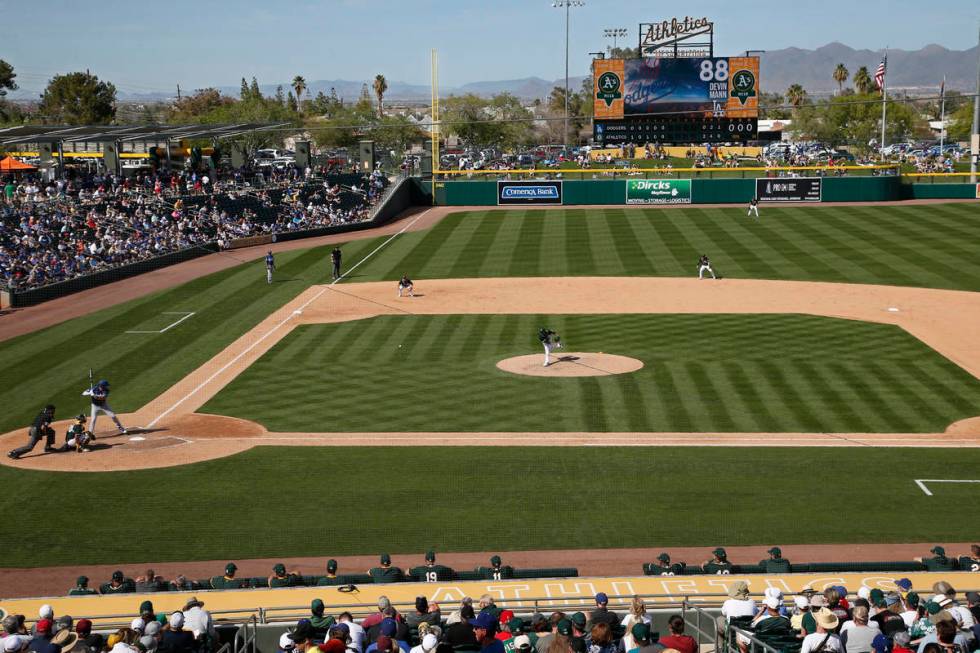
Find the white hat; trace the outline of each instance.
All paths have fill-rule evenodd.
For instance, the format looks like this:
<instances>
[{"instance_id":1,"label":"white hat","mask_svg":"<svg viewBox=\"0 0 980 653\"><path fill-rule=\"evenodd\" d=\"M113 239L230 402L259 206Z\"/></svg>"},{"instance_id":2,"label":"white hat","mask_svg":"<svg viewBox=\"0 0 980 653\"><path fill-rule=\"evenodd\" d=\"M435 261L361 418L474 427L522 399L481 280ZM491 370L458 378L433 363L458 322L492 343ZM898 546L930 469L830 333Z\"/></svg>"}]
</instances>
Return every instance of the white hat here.
<instances>
[{"instance_id":1,"label":"white hat","mask_svg":"<svg viewBox=\"0 0 980 653\"><path fill-rule=\"evenodd\" d=\"M141 617L137 617L132 620L131 625L131 629L136 631L142 633L145 627L145 623Z\"/></svg>"},{"instance_id":2,"label":"white hat","mask_svg":"<svg viewBox=\"0 0 980 653\"><path fill-rule=\"evenodd\" d=\"M422 647L425 651L433 651L438 645L438 639L433 633L427 633L423 638L421 643Z\"/></svg>"},{"instance_id":3,"label":"white hat","mask_svg":"<svg viewBox=\"0 0 980 653\"><path fill-rule=\"evenodd\" d=\"M110 653L133 653L135 649L129 645L121 641L115 644L111 650L110 648Z\"/></svg>"},{"instance_id":4,"label":"white hat","mask_svg":"<svg viewBox=\"0 0 980 653\"><path fill-rule=\"evenodd\" d=\"M161 624L157 621L154 620L146 624L143 631L145 635L155 635L159 633L161 629Z\"/></svg>"},{"instance_id":5,"label":"white hat","mask_svg":"<svg viewBox=\"0 0 980 653\"><path fill-rule=\"evenodd\" d=\"M950 598L944 594L935 594L931 599L932 602L936 603L942 607L949 605L952 602Z\"/></svg>"},{"instance_id":6,"label":"white hat","mask_svg":"<svg viewBox=\"0 0 980 653\"><path fill-rule=\"evenodd\" d=\"M279 648L283 650L291 650L295 648L295 642L289 637L289 633L284 633L280 636L279 643Z\"/></svg>"},{"instance_id":7,"label":"white hat","mask_svg":"<svg viewBox=\"0 0 980 653\"><path fill-rule=\"evenodd\" d=\"M810 604L807 598L803 596L797 596L794 598L794 602L797 608L801 610L807 608Z\"/></svg>"},{"instance_id":8,"label":"white hat","mask_svg":"<svg viewBox=\"0 0 980 653\"><path fill-rule=\"evenodd\" d=\"M514 639L514 646L515 650L519 650L523 648L531 648L531 643L529 637L526 635L520 635Z\"/></svg>"},{"instance_id":9,"label":"white hat","mask_svg":"<svg viewBox=\"0 0 980 653\"><path fill-rule=\"evenodd\" d=\"M54 613L52 606L48 604L43 604L39 610L39 617L42 619L53 619Z\"/></svg>"},{"instance_id":10,"label":"white hat","mask_svg":"<svg viewBox=\"0 0 980 653\"><path fill-rule=\"evenodd\" d=\"M179 611L174 611L170 616L168 621L171 627L176 628L181 628L184 623L184 616L183 612Z\"/></svg>"},{"instance_id":11,"label":"white hat","mask_svg":"<svg viewBox=\"0 0 980 653\"><path fill-rule=\"evenodd\" d=\"M763 603L769 608L773 609L777 609L780 607L781 603L780 599L772 596L768 596L764 598Z\"/></svg>"},{"instance_id":12,"label":"white hat","mask_svg":"<svg viewBox=\"0 0 980 653\"><path fill-rule=\"evenodd\" d=\"M863 586L858 589L857 593L858 597L862 598L866 600L870 599L870 588L867 586Z\"/></svg>"},{"instance_id":13,"label":"white hat","mask_svg":"<svg viewBox=\"0 0 980 653\"><path fill-rule=\"evenodd\" d=\"M16 653L25 647L31 640L31 638L27 636L17 635L9 635L3 639L3 650L7 653Z\"/></svg>"},{"instance_id":14,"label":"white hat","mask_svg":"<svg viewBox=\"0 0 980 653\"><path fill-rule=\"evenodd\" d=\"M764 591L764 597L773 597L778 599L782 599L783 594L778 588L772 587L767 587Z\"/></svg>"},{"instance_id":15,"label":"white hat","mask_svg":"<svg viewBox=\"0 0 980 653\"><path fill-rule=\"evenodd\" d=\"M157 650L157 641L155 637L149 635L145 635L138 640L142 646L146 648L148 652Z\"/></svg>"}]
</instances>

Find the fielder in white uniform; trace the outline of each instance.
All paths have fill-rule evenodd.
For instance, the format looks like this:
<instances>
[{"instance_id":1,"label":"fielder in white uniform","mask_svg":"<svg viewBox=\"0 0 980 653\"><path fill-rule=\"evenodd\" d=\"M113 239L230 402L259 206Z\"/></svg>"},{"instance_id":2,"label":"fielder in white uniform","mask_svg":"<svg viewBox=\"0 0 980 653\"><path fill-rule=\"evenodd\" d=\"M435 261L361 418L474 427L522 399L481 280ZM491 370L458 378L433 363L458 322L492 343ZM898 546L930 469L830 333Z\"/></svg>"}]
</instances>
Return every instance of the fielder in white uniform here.
<instances>
[{"instance_id":1,"label":"fielder in white uniform","mask_svg":"<svg viewBox=\"0 0 980 653\"><path fill-rule=\"evenodd\" d=\"M545 352L544 365L546 367L550 365L550 354L553 349L561 349L562 345L560 337L557 333L543 326L538 333L538 337L543 346Z\"/></svg>"},{"instance_id":2,"label":"fielder in white uniform","mask_svg":"<svg viewBox=\"0 0 980 653\"><path fill-rule=\"evenodd\" d=\"M705 271L709 272L714 280L716 277L711 267L710 260L705 253L699 258L698 265L698 278L702 279Z\"/></svg>"},{"instance_id":3,"label":"fielder in white uniform","mask_svg":"<svg viewBox=\"0 0 980 653\"><path fill-rule=\"evenodd\" d=\"M109 388L109 382L106 380L101 380L97 385L83 392L82 396L89 396L91 399L91 413L89 430L95 434L96 423L99 412L101 412L108 416L115 424L122 435L127 434L127 430L121 423L114 412L108 404Z\"/></svg>"},{"instance_id":4,"label":"fielder in white uniform","mask_svg":"<svg viewBox=\"0 0 980 653\"><path fill-rule=\"evenodd\" d=\"M759 201L757 197L753 197L750 203L747 215L750 216L754 213L755 217L759 219L758 205Z\"/></svg>"}]
</instances>

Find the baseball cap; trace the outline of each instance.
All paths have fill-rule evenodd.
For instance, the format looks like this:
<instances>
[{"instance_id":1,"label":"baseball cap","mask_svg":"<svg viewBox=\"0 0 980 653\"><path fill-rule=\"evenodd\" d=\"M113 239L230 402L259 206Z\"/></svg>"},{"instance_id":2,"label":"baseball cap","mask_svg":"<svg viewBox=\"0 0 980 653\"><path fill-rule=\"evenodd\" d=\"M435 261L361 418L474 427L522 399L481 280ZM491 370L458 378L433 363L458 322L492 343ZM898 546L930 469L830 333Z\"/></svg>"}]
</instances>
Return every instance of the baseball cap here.
<instances>
[{"instance_id":1,"label":"baseball cap","mask_svg":"<svg viewBox=\"0 0 980 653\"><path fill-rule=\"evenodd\" d=\"M575 626L582 630L586 626L587 620L586 616L581 612L575 612L570 618L571 623Z\"/></svg>"},{"instance_id":2,"label":"baseball cap","mask_svg":"<svg viewBox=\"0 0 980 653\"><path fill-rule=\"evenodd\" d=\"M635 640L644 641L648 641L650 634L650 628L648 624L642 622L638 622L631 627L631 634Z\"/></svg>"},{"instance_id":3,"label":"baseball cap","mask_svg":"<svg viewBox=\"0 0 980 653\"><path fill-rule=\"evenodd\" d=\"M225 567L225 572L228 573L234 573L238 569L236 564L229 562Z\"/></svg>"},{"instance_id":4,"label":"baseball cap","mask_svg":"<svg viewBox=\"0 0 980 653\"><path fill-rule=\"evenodd\" d=\"M903 647L908 647L911 639L911 634L905 630L896 632L893 636L893 641L895 645Z\"/></svg>"},{"instance_id":5,"label":"baseball cap","mask_svg":"<svg viewBox=\"0 0 980 653\"><path fill-rule=\"evenodd\" d=\"M912 581L908 578L901 578L895 582L896 587L903 592L909 592L912 588Z\"/></svg>"},{"instance_id":6,"label":"baseball cap","mask_svg":"<svg viewBox=\"0 0 980 653\"><path fill-rule=\"evenodd\" d=\"M500 556L496 555L495 555L490 558L490 562L492 566L498 566L501 564L501 560Z\"/></svg>"},{"instance_id":7,"label":"baseball cap","mask_svg":"<svg viewBox=\"0 0 980 653\"><path fill-rule=\"evenodd\" d=\"M815 608L825 607L827 603L826 598L823 594L814 594L810 599L810 605Z\"/></svg>"},{"instance_id":8,"label":"baseball cap","mask_svg":"<svg viewBox=\"0 0 980 653\"><path fill-rule=\"evenodd\" d=\"M874 638L872 642L872 648L875 653L888 653L890 647L890 643L887 637L881 633L878 633Z\"/></svg>"},{"instance_id":9,"label":"baseball cap","mask_svg":"<svg viewBox=\"0 0 980 653\"><path fill-rule=\"evenodd\" d=\"M884 601L887 607L899 603L901 599L898 593L894 592L888 592L884 597Z\"/></svg>"},{"instance_id":10,"label":"baseball cap","mask_svg":"<svg viewBox=\"0 0 980 653\"><path fill-rule=\"evenodd\" d=\"M718 547L713 550L713 555L720 557L726 557L727 555L726 551L723 547Z\"/></svg>"},{"instance_id":11,"label":"baseball cap","mask_svg":"<svg viewBox=\"0 0 980 653\"><path fill-rule=\"evenodd\" d=\"M781 556L781 549L778 547L773 547L768 550L769 554L777 556Z\"/></svg>"},{"instance_id":12,"label":"baseball cap","mask_svg":"<svg viewBox=\"0 0 980 653\"><path fill-rule=\"evenodd\" d=\"M184 623L184 613L180 611L176 611L171 614L169 619L169 623L172 628L181 628Z\"/></svg>"},{"instance_id":13,"label":"baseball cap","mask_svg":"<svg viewBox=\"0 0 980 653\"><path fill-rule=\"evenodd\" d=\"M507 623L510 619L514 617L514 611L507 609L501 610L497 616L499 624L503 624Z\"/></svg>"},{"instance_id":14,"label":"baseball cap","mask_svg":"<svg viewBox=\"0 0 980 653\"><path fill-rule=\"evenodd\" d=\"M148 651L155 651L157 647L157 641L153 636L145 635L139 639L139 643L142 647Z\"/></svg>"},{"instance_id":15,"label":"baseball cap","mask_svg":"<svg viewBox=\"0 0 980 653\"><path fill-rule=\"evenodd\" d=\"M516 650L530 650L531 646L530 638L526 635L518 635L514 640L513 645Z\"/></svg>"},{"instance_id":16,"label":"baseball cap","mask_svg":"<svg viewBox=\"0 0 980 653\"><path fill-rule=\"evenodd\" d=\"M143 631L145 635L156 635L161 631L162 627L158 621L154 620L146 624Z\"/></svg>"},{"instance_id":17,"label":"baseball cap","mask_svg":"<svg viewBox=\"0 0 980 653\"><path fill-rule=\"evenodd\" d=\"M980 603L980 593L974 591L970 591L965 593L966 599L969 603Z\"/></svg>"},{"instance_id":18,"label":"baseball cap","mask_svg":"<svg viewBox=\"0 0 980 653\"><path fill-rule=\"evenodd\" d=\"M918 607L920 600L918 593L914 592L909 592L906 596L906 600L909 606L913 608Z\"/></svg>"},{"instance_id":19,"label":"baseball cap","mask_svg":"<svg viewBox=\"0 0 980 653\"><path fill-rule=\"evenodd\" d=\"M524 620L518 617L513 617L507 621L508 628L512 634L516 635L520 634L523 630L524 626Z\"/></svg>"},{"instance_id":20,"label":"baseball cap","mask_svg":"<svg viewBox=\"0 0 980 653\"><path fill-rule=\"evenodd\" d=\"M336 571L338 567L338 562L334 559L328 559L326 567L328 571Z\"/></svg>"},{"instance_id":21,"label":"baseball cap","mask_svg":"<svg viewBox=\"0 0 980 653\"><path fill-rule=\"evenodd\" d=\"M810 604L806 597L802 596L796 596L794 599L794 603L797 608L801 610L808 608Z\"/></svg>"},{"instance_id":22,"label":"baseball cap","mask_svg":"<svg viewBox=\"0 0 980 653\"><path fill-rule=\"evenodd\" d=\"M7 653L15 653L21 650L31 641L30 637L19 635L10 635L2 640L3 642L3 650Z\"/></svg>"},{"instance_id":23,"label":"baseball cap","mask_svg":"<svg viewBox=\"0 0 980 653\"><path fill-rule=\"evenodd\" d=\"M386 653L391 650L392 642L391 637L383 635L378 637L376 641L376 645L377 651L381 651Z\"/></svg>"},{"instance_id":24,"label":"baseball cap","mask_svg":"<svg viewBox=\"0 0 980 653\"><path fill-rule=\"evenodd\" d=\"M81 586L85 586L89 583L89 578L83 575L78 577L76 581L76 585Z\"/></svg>"},{"instance_id":25,"label":"baseball cap","mask_svg":"<svg viewBox=\"0 0 980 653\"><path fill-rule=\"evenodd\" d=\"M53 619L54 613L52 606L48 604L43 604L39 609L39 617L43 619Z\"/></svg>"},{"instance_id":26,"label":"baseball cap","mask_svg":"<svg viewBox=\"0 0 980 653\"><path fill-rule=\"evenodd\" d=\"M36 631L39 633L50 633L52 629L54 623L49 619L40 619L36 624Z\"/></svg>"},{"instance_id":27,"label":"baseball cap","mask_svg":"<svg viewBox=\"0 0 980 653\"><path fill-rule=\"evenodd\" d=\"M290 637L289 633L285 633L280 636L279 643L279 648L283 650L291 650L295 648L295 644Z\"/></svg>"},{"instance_id":28,"label":"baseball cap","mask_svg":"<svg viewBox=\"0 0 980 653\"><path fill-rule=\"evenodd\" d=\"M657 560L661 561L662 562L668 562L670 559L670 555L665 552L662 553L657 556Z\"/></svg>"},{"instance_id":29,"label":"baseball cap","mask_svg":"<svg viewBox=\"0 0 980 653\"><path fill-rule=\"evenodd\" d=\"M603 604L608 603L608 598L607 594L603 592L600 592L595 595L595 599L596 603Z\"/></svg>"},{"instance_id":30,"label":"baseball cap","mask_svg":"<svg viewBox=\"0 0 980 653\"><path fill-rule=\"evenodd\" d=\"M386 617L380 622L380 626L379 628L380 634L389 636L390 637L396 633L397 629L397 624L394 618Z\"/></svg>"},{"instance_id":31,"label":"baseball cap","mask_svg":"<svg viewBox=\"0 0 980 653\"><path fill-rule=\"evenodd\" d=\"M304 619L297 623L297 625L289 635L290 639L295 642L300 642L309 639L313 639L315 632L310 621Z\"/></svg>"},{"instance_id":32,"label":"baseball cap","mask_svg":"<svg viewBox=\"0 0 980 653\"><path fill-rule=\"evenodd\" d=\"M762 601L766 606L772 609L777 609L781 606L781 601L777 598L773 596L768 596Z\"/></svg>"},{"instance_id":33,"label":"baseball cap","mask_svg":"<svg viewBox=\"0 0 980 653\"><path fill-rule=\"evenodd\" d=\"M143 615L146 614L154 614L154 607L152 601L148 600L144 600L139 607L139 614Z\"/></svg>"},{"instance_id":34,"label":"baseball cap","mask_svg":"<svg viewBox=\"0 0 980 653\"><path fill-rule=\"evenodd\" d=\"M945 549L941 546L935 546L929 551L932 553L938 556L945 557Z\"/></svg>"},{"instance_id":35,"label":"baseball cap","mask_svg":"<svg viewBox=\"0 0 980 653\"><path fill-rule=\"evenodd\" d=\"M391 562L391 558L389 554L387 553L383 553L380 557L380 563L383 565L392 563Z\"/></svg>"},{"instance_id":36,"label":"baseball cap","mask_svg":"<svg viewBox=\"0 0 980 653\"><path fill-rule=\"evenodd\" d=\"M131 622L130 628L138 632L142 633L144 629L144 620L140 617L135 617Z\"/></svg>"},{"instance_id":37,"label":"baseball cap","mask_svg":"<svg viewBox=\"0 0 980 653\"><path fill-rule=\"evenodd\" d=\"M422 639L421 645L424 650L429 651L433 651L438 645L438 639L433 633L427 633Z\"/></svg>"},{"instance_id":38,"label":"baseball cap","mask_svg":"<svg viewBox=\"0 0 980 653\"><path fill-rule=\"evenodd\" d=\"M425 554L425 560L428 561L432 561L434 562L436 558L435 553L434 551L430 550Z\"/></svg>"},{"instance_id":39,"label":"baseball cap","mask_svg":"<svg viewBox=\"0 0 980 653\"><path fill-rule=\"evenodd\" d=\"M951 601L946 595L942 594L937 594L931 597L931 602L937 603L940 607L944 607L951 603Z\"/></svg>"},{"instance_id":40,"label":"baseball cap","mask_svg":"<svg viewBox=\"0 0 980 653\"><path fill-rule=\"evenodd\" d=\"M869 599L871 593L871 589L867 586L863 586L858 589L857 594L859 598Z\"/></svg>"},{"instance_id":41,"label":"baseball cap","mask_svg":"<svg viewBox=\"0 0 980 653\"><path fill-rule=\"evenodd\" d=\"M420 613L427 613L429 608L428 602L426 596L418 596L415 600L415 606L416 610Z\"/></svg>"},{"instance_id":42,"label":"baseball cap","mask_svg":"<svg viewBox=\"0 0 980 653\"><path fill-rule=\"evenodd\" d=\"M573 633L572 622L567 619L561 619L557 625L557 633L566 636L572 636Z\"/></svg>"},{"instance_id":43,"label":"baseball cap","mask_svg":"<svg viewBox=\"0 0 980 653\"><path fill-rule=\"evenodd\" d=\"M73 618L69 615L62 615L54 620L55 626L55 631L66 630L71 630L73 623Z\"/></svg>"},{"instance_id":44,"label":"baseball cap","mask_svg":"<svg viewBox=\"0 0 980 653\"><path fill-rule=\"evenodd\" d=\"M284 564L280 563L279 563L275 565L273 569L274 573L279 574L281 575L286 573L286 568Z\"/></svg>"},{"instance_id":45,"label":"baseball cap","mask_svg":"<svg viewBox=\"0 0 980 653\"><path fill-rule=\"evenodd\" d=\"M317 648L324 653L344 653L346 650L346 643L338 639L329 639L321 644L319 644ZM388 648L390 650L390 643Z\"/></svg>"},{"instance_id":46,"label":"baseball cap","mask_svg":"<svg viewBox=\"0 0 980 653\"><path fill-rule=\"evenodd\" d=\"M76 624L76 633L87 635L91 633L92 624L91 620L87 619L80 619Z\"/></svg>"},{"instance_id":47,"label":"baseball cap","mask_svg":"<svg viewBox=\"0 0 980 653\"><path fill-rule=\"evenodd\" d=\"M494 632L498 621L488 612L481 612L473 619L468 620L469 624L475 628L479 628Z\"/></svg>"}]
</instances>

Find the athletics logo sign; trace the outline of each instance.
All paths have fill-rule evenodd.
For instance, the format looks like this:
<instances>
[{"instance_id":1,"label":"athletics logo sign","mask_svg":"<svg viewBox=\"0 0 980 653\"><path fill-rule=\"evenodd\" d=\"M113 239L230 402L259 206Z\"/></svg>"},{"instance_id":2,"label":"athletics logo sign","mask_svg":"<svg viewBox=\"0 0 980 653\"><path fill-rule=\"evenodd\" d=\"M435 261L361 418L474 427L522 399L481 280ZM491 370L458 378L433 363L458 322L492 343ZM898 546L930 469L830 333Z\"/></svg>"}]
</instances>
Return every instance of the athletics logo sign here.
<instances>
[{"instance_id":1,"label":"athletics logo sign","mask_svg":"<svg viewBox=\"0 0 980 653\"><path fill-rule=\"evenodd\" d=\"M731 96L739 99L743 107L748 99L757 95L756 90L756 78L751 70L742 69L735 72L732 76L732 85Z\"/></svg>"},{"instance_id":2,"label":"athletics logo sign","mask_svg":"<svg viewBox=\"0 0 980 653\"><path fill-rule=\"evenodd\" d=\"M596 99L605 101L607 107L611 107L614 101L622 98L621 88L622 84L620 77L616 74L612 72L605 72L598 78L597 83L598 91L596 95Z\"/></svg>"}]
</instances>

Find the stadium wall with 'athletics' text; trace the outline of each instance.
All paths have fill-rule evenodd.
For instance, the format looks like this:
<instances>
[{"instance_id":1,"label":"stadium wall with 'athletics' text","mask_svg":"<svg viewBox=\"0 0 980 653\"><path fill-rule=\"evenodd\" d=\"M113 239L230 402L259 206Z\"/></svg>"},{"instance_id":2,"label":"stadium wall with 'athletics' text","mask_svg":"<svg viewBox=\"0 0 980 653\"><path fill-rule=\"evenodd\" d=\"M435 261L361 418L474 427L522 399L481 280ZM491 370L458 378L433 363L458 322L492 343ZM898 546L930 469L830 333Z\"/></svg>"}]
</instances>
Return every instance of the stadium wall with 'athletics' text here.
<instances>
[{"instance_id":1,"label":"stadium wall with 'athletics' text","mask_svg":"<svg viewBox=\"0 0 980 653\"><path fill-rule=\"evenodd\" d=\"M891 201L906 198L900 178L896 176L877 177L825 177L820 179L822 202ZM625 206L627 202L627 179L602 179L598 180L562 180L562 204L566 206L587 205L602 205ZM690 184L690 204L747 204L752 198L756 189L756 179L691 179ZM498 180L481 181L441 181L436 183L435 200L437 205L456 206L493 206L498 204ZM542 206L555 203L542 201ZM788 181L792 178L779 178L780 181ZM533 206L535 202L527 202L527 206ZM645 206L658 206L655 202ZM558 181L553 179L547 183Z\"/></svg>"}]
</instances>

